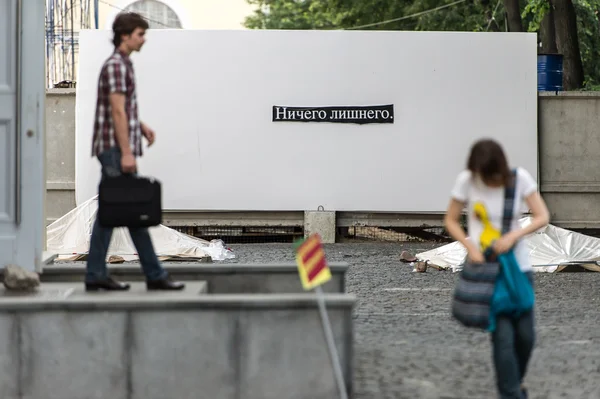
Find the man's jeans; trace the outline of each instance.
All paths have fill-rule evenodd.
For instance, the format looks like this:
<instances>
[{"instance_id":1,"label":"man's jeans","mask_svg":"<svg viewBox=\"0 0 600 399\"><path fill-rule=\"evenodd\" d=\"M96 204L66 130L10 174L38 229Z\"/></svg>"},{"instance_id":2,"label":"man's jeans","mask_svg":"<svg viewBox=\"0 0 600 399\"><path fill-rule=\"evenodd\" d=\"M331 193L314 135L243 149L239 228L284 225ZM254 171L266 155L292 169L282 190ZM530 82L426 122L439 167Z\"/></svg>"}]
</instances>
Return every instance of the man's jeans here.
<instances>
[{"instance_id":1,"label":"man's jeans","mask_svg":"<svg viewBox=\"0 0 600 399\"><path fill-rule=\"evenodd\" d=\"M534 313L531 311L516 319L503 315L498 315L496 330L492 333L493 357L496 375L497 388L501 399L525 399L520 387L526 372L528 363L532 353L535 341L534 320ZM528 272L528 276L533 283L533 274Z\"/></svg>"},{"instance_id":2,"label":"man's jeans","mask_svg":"<svg viewBox=\"0 0 600 399\"><path fill-rule=\"evenodd\" d=\"M101 226L96 218L93 228L91 238L87 264L87 269L85 278L86 282L92 282L104 280L108 277L108 273L106 265L106 259L108 250L112 235L113 228L108 228ZM138 253L143 271L149 281L162 279L166 277L167 273L160 264L154 250L150 235L147 228L129 228L129 232ZM102 166L102 179L109 177L115 177L121 175L121 154L119 148L113 148L98 155L98 158Z\"/></svg>"}]
</instances>

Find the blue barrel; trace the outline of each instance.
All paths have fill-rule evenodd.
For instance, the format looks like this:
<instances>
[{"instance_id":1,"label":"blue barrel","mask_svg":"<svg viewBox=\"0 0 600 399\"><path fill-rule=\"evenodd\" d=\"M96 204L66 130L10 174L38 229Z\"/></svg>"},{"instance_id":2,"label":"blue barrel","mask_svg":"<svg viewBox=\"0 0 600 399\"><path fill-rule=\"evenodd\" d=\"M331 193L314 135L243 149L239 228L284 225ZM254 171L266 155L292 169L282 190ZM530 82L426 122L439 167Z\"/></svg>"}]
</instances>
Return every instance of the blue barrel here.
<instances>
[{"instance_id":1,"label":"blue barrel","mask_svg":"<svg viewBox=\"0 0 600 399\"><path fill-rule=\"evenodd\" d=\"M538 84L538 91L563 91L563 54L538 54L537 58Z\"/></svg>"}]
</instances>

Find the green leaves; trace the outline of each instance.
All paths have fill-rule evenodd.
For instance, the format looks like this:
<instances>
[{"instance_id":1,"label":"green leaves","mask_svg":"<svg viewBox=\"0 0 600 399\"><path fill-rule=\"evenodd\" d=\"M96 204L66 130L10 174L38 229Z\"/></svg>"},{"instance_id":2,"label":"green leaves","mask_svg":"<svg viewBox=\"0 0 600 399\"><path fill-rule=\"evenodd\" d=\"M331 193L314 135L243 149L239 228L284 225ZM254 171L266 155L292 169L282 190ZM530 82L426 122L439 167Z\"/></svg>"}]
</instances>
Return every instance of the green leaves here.
<instances>
[{"instance_id":1,"label":"green leaves","mask_svg":"<svg viewBox=\"0 0 600 399\"><path fill-rule=\"evenodd\" d=\"M247 0L249 4L256 7L254 14L246 18L244 25L248 28L253 29L330 29L336 27L343 15L336 12L332 12L327 0Z\"/></svg>"},{"instance_id":2,"label":"green leaves","mask_svg":"<svg viewBox=\"0 0 600 399\"><path fill-rule=\"evenodd\" d=\"M371 24L376 25L360 28L367 30L408 30L431 31L506 31L506 13L503 0L467 0L458 4L452 4L457 0L247 0L255 9L254 13L246 18L245 27L253 29L350 29ZM573 0L577 15L579 44L587 83L590 87L600 84L600 22L597 15L600 10L600 0ZM550 0L521 0L523 25L524 29L530 32L539 32L542 20L550 8ZM445 4L450 6L441 9Z\"/></svg>"},{"instance_id":3,"label":"green leaves","mask_svg":"<svg viewBox=\"0 0 600 399\"><path fill-rule=\"evenodd\" d=\"M456 0L266 0L246 0L256 8L252 16L246 17L245 26L251 29L350 29L371 24L377 25L363 28L367 30L453 30L480 31L485 30L489 20L484 16L487 10L488 15L498 3L491 4L486 0L466 0L459 4L453 4ZM496 18L503 15L502 7L498 8ZM446 5L451 6L435 10ZM401 20L388 22L395 19Z\"/></svg>"},{"instance_id":4,"label":"green leaves","mask_svg":"<svg viewBox=\"0 0 600 399\"><path fill-rule=\"evenodd\" d=\"M530 32L538 32L540 28L541 23L543 19L550 7L550 4L548 0L529 0L526 4L522 13L522 17L524 21L528 21L529 23L527 30Z\"/></svg>"},{"instance_id":5,"label":"green leaves","mask_svg":"<svg viewBox=\"0 0 600 399\"><path fill-rule=\"evenodd\" d=\"M577 20L579 44L585 76L585 84L588 89L597 89L600 82L600 54L598 50L600 47L600 22L598 18L598 12L600 9L600 0L574 0L574 5L577 16Z\"/></svg>"},{"instance_id":6,"label":"green leaves","mask_svg":"<svg viewBox=\"0 0 600 399\"><path fill-rule=\"evenodd\" d=\"M424 14L416 18L416 30L429 31L433 30L438 31L464 31L479 32L488 30L489 20L497 3L487 2L468 0L468 1L446 8ZM426 12L444 4L449 4L453 2L446 0L442 1L428 0L423 1L414 1L407 11L411 13ZM501 10L497 9L495 16L496 19L503 15L503 6Z\"/></svg>"}]
</instances>

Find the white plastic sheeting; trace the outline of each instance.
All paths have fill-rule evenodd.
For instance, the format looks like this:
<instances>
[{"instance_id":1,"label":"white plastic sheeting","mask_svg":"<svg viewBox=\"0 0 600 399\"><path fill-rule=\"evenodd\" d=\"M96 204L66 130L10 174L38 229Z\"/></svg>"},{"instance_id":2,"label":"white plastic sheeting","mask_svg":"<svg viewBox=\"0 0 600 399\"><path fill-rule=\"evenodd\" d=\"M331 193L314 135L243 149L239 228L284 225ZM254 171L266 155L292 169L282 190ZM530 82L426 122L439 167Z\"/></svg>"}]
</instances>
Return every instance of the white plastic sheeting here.
<instances>
[{"instance_id":1,"label":"white plastic sheeting","mask_svg":"<svg viewBox=\"0 0 600 399\"><path fill-rule=\"evenodd\" d=\"M553 272L560 271L569 265L576 264L590 270L600 271L598 264L600 260L600 239L563 229L552 225L549 225L524 238L526 244L529 250L529 256L535 271L540 272ZM467 254L465 247L458 241L415 255L420 260L427 260L433 264L456 271L460 270ZM529 224L531 220L528 216L520 220L521 227Z\"/></svg>"},{"instance_id":2,"label":"white plastic sheeting","mask_svg":"<svg viewBox=\"0 0 600 399\"><path fill-rule=\"evenodd\" d=\"M47 251L54 254L58 254L58 260L71 258L75 255L87 254L89 250L90 238L98 207L97 195L74 209L58 220L47 226ZM205 258L209 256L215 261L234 258L234 253L224 247L222 241L218 240L210 242L187 235L161 225L149 229L155 250L159 257ZM126 228L114 228L112 237L107 256L116 255L121 257L126 261L138 260L136 249Z\"/></svg>"}]
</instances>

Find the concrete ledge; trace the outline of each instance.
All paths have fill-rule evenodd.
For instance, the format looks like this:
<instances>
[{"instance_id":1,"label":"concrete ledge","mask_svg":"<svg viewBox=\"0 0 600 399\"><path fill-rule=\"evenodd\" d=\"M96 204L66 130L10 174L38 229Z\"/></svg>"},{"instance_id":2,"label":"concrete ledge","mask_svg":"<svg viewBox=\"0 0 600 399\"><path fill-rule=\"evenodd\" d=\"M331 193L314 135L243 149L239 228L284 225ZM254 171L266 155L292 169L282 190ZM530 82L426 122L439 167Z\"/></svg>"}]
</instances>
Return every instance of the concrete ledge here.
<instances>
[{"instance_id":1,"label":"concrete ledge","mask_svg":"<svg viewBox=\"0 0 600 399\"><path fill-rule=\"evenodd\" d=\"M229 273L233 274L262 272L281 273L297 272L297 265L293 262L261 263L209 263L209 264L194 262L163 262L162 264L171 274L207 273L216 274ZM85 271L85 262L57 262L44 269L43 274L47 275L66 274L80 274ZM141 274L141 266L139 262L128 262L130 263L114 264L108 265L109 270L113 273L124 273ZM329 262L328 264L332 272L346 272L350 265L345 262Z\"/></svg>"},{"instance_id":2,"label":"concrete ledge","mask_svg":"<svg viewBox=\"0 0 600 399\"><path fill-rule=\"evenodd\" d=\"M114 291L110 292L104 291L86 292L84 284L70 283L43 283L33 291L10 291L3 287L0 290L0 304L7 303L15 299L25 299L29 301L37 300L47 302L51 302L54 300L64 300L69 301L84 298L90 298L91 300L104 299L114 300L117 298L132 299L135 301L139 301L149 297L154 301L158 299L181 298L191 297L193 299L202 294L207 294L207 284L202 281L195 281L191 282L187 282L183 290L177 291L148 291L145 283L139 282L129 282L131 286L130 290L124 291Z\"/></svg>"},{"instance_id":3,"label":"concrete ledge","mask_svg":"<svg viewBox=\"0 0 600 399\"><path fill-rule=\"evenodd\" d=\"M57 191L75 191L75 182L73 181L64 182L62 181L47 181L46 184L46 189L50 191L54 190Z\"/></svg>"},{"instance_id":4,"label":"concrete ledge","mask_svg":"<svg viewBox=\"0 0 600 399\"><path fill-rule=\"evenodd\" d=\"M188 399L270 399L293 398L330 399L338 395L314 294L189 296L179 298L156 295L132 296L86 295L63 299L21 298L3 298L0 302L0 366L4 372L0 374L0 389L2 399L82 399L163 399L167 398ZM353 333L352 316L353 296L341 294L326 294L326 301L330 320L348 391L352 398Z\"/></svg>"},{"instance_id":5,"label":"concrete ledge","mask_svg":"<svg viewBox=\"0 0 600 399\"><path fill-rule=\"evenodd\" d=\"M547 98L583 98L581 99L600 98L600 92L594 91L549 91L545 92L538 92L538 97Z\"/></svg>"},{"instance_id":6,"label":"concrete ledge","mask_svg":"<svg viewBox=\"0 0 600 399\"><path fill-rule=\"evenodd\" d=\"M43 250L42 257L42 263L44 266L51 265L57 257L59 255L50 252L44 251Z\"/></svg>"},{"instance_id":7,"label":"concrete ledge","mask_svg":"<svg viewBox=\"0 0 600 399\"><path fill-rule=\"evenodd\" d=\"M175 279L186 281L202 280L207 282L207 289L210 294L245 293L285 293L304 292L299 279L297 265L293 263L249 264L232 263L228 264L174 263L164 262L164 267ZM42 282L83 282L85 271L85 262L61 263L63 262L45 267L40 277ZM342 262L333 262L329 264L332 274L332 279L322 287L325 292L345 292L345 274L349 267L348 263ZM111 274L116 278L131 281L142 281L144 277L139 262L107 266Z\"/></svg>"},{"instance_id":8,"label":"concrete ledge","mask_svg":"<svg viewBox=\"0 0 600 399\"><path fill-rule=\"evenodd\" d=\"M4 296L0 302L0 312L24 311L29 312L52 310L102 311L125 310L185 310L203 310L278 309L317 309L317 298L315 293L297 294L263 294L199 295L201 293L172 295L168 292L159 292L155 293L123 295L125 293L98 292L71 295L61 298L57 296L52 298L36 295ZM325 294L325 302L328 309L352 307L356 300L355 296L348 294Z\"/></svg>"},{"instance_id":9,"label":"concrete ledge","mask_svg":"<svg viewBox=\"0 0 600 399\"><path fill-rule=\"evenodd\" d=\"M46 89L46 96L75 96L76 94L76 88L48 88L50 89Z\"/></svg>"}]
</instances>

